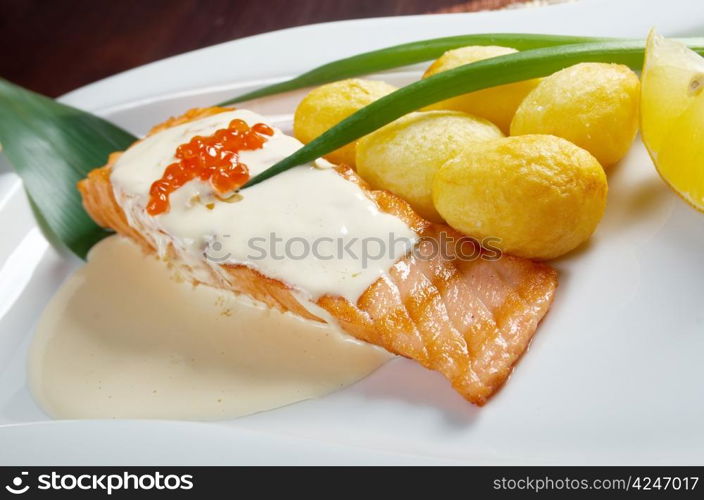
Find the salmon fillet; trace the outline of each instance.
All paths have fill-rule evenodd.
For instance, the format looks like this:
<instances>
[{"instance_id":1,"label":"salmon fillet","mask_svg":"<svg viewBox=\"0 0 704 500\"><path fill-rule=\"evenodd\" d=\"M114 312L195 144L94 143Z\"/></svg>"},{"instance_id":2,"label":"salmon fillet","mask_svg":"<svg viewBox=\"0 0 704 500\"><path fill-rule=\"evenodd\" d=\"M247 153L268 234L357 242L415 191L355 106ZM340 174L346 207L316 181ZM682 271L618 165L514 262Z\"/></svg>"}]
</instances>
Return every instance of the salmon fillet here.
<instances>
[{"instance_id":1,"label":"salmon fillet","mask_svg":"<svg viewBox=\"0 0 704 500\"><path fill-rule=\"evenodd\" d=\"M337 173L360 186L381 210L398 217L420 236L420 244L444 250L428 253L412 252L395 263L385 276L375 281L359 298L355 304L340 296L325 295L317 299L316 304L332 316L346 332L359 339L382 347L389 351L415 360L425 367L442 373L459 393L472 403L483 405L506 381L514 365L526 349L539 323L549 309L557 284L557 272L545 264L505 255L493 261L485 258L464 259L456 254L458 248L484 252L476 243L444 225L431 223L419 217L405 201L386 191L373 190L348 166L336 166ZM323 321L300 302L291 286L266 276L245 265L221 264L228 279L224 283L220 275L198 282L248 295L274 308L295 313L305 318ZM130 226L124 212L115 198L109 173L121 153L113 153L106 166L94 170L78 184L85 208L96 222L136 241L148 252L155 252L149 238L137 228ZM150 133L224 111L230 108L207 108L192 110L155 127Z\"/></svg>"}]
</instances>

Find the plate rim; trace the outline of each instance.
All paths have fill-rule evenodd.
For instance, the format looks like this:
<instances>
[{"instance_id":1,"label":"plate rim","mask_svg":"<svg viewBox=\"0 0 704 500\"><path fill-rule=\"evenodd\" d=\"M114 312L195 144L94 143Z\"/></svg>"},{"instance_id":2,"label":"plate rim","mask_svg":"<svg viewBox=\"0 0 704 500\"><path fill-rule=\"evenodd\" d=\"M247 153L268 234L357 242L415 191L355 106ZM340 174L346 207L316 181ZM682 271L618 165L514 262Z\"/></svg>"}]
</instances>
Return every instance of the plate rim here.
<instances>
[{"instance_id":1,"label":"plate rim","mask_svg":"<svg viewBox=\"0 0 704 500\"><path fill-rule=\"evenodd\" d=\"M302 33L346 25L345 29L353 29L357 26L371 22L388 22L402 26L423 19L428 19L428 15L378 18L331 22L286 29L236 40L175 56L129 70L77 89L61 97L61 101L81 107L106 112L120 106L135 106L138 99L129 99L120 101L120 93L114 90L127 86L136 95L141 92L141 100L146 102L157 97L173 96L179 93L221 86L217 83L202 87L193 81L182 82L184 86L179 89L174 88L164 93L150 93L150 87L137 88L139 80L152 75L155 69L164 69L171 67L158 82L170 77L183 58L201 57L208 53L212 57L223 50L236 52L252 44L269 43L276 38L280 40L292 36L297 37ZM559 8L574 14L576 7L594 9L606 4L607 0L582 0L578 3L558 4L530 10L523 9L456 14L433 14L432 18L440 24L451 17L453 21L462 18L484 16L488 18L540 12L550 11L548 17ZM39 425L57 428L57 433L67 425L60 422L42 422L38 423L21 423L0 425L0 433L11 431L12 427L34 426ZM688 0L671 0L667 6L672 9L674 5L690 6L695 3ZM633 5L637 3L642 11L645 2L634 0L621 0L620 5ZM471 463L501 463L501 459L487 455L484 462L471 461ZM275 80L282 77L282 73L259 78ZM237 432L256 433L253 429L237 428ZM404 458L403 454L391 451L386 453L398 456L398 460ZM514 460L509 457L502 458L510 463L527 463ZM333 443L334 448L345 448L348 446ZM242 83L250 83L257 78L248 78ZM417 39L419 35L413 34L407 39ZM80 421L92 426L95 421ZM379 451L370 448L368 453L373 454ZM120 421L128 425L135 421ZM36 457L41 458L39 446ZM0 463L8 460L0 456ZM199 423L195 425L212 425L207 423ZM437 457L421 457L430 460ZM231 430L222 428L221 432ZM177 463L189 463L182 460Z\"/></svg>"}]
</instances>

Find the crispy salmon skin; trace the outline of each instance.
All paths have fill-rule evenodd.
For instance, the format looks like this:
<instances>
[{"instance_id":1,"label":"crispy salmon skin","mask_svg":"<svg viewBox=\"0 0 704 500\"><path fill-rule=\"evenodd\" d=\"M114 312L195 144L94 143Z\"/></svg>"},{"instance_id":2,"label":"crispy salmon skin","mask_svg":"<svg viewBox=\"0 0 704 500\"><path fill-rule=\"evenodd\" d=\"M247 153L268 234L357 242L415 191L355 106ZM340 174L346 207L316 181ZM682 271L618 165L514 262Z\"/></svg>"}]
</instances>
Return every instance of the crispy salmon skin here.
<instances>
[{"instance_id":1,"label":"crispy salmon skin","mask_svg":"<svg viewBox=\"0 0 704 500\"><path fill-rule=\"evenodd\" d=\"M337 172L349 181L357 184L384 212L397 216L419 235L420 244L432 247L433 252L413 251L396 262L384 277L378 279L364 291L355 304L340 296L326 295L317 299L316 304L332 316L346 332L355 337L416 361L425 367L442 373L463 397L478 405L484 404L506 381L514 365L526 349L539 323L550 307L557 285L557 272L548 265L510 256L490 256L474 242L444 225L431 223L418 216L405 201L388 192L373 190L350 168L338 165ZM143 229L130 226L126 216L115 197L109 175L120 153L112 154L107 165L92 172L78 184L86 210L97 223L136 241L148 252L156 251ZM200 282L250 296L272 307L320 321L286 283L270 278L245 265L221 264L228 281L215 279ZM228 110L224 107L191 110L152 129L150 135L172 126ZM474 258L465 258L469 252Z\"/></svg>"}]
</instances>

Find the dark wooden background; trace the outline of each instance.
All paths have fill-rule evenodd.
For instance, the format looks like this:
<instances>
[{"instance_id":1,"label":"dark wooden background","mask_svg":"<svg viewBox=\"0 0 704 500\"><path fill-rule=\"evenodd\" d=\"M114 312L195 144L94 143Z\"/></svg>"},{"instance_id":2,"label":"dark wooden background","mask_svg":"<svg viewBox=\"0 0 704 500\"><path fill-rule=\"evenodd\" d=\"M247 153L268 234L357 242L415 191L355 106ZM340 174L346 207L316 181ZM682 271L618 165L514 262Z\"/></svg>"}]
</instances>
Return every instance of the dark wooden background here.
<instances>
[{"instance_id":1,"label":"dark wooden background","mask_svg":"<svg viewBox=\"0 0 704 500\"><path fill-rule=\"evenodd\" d=\"M471 11L500 8L527 0L109 0L0 0L0 76L23 86L51 96L57 96L83 85L119 72L159 59L214 44L268 31L307 24L338 20L383 16Z\"/></svg>"}]
</instances>

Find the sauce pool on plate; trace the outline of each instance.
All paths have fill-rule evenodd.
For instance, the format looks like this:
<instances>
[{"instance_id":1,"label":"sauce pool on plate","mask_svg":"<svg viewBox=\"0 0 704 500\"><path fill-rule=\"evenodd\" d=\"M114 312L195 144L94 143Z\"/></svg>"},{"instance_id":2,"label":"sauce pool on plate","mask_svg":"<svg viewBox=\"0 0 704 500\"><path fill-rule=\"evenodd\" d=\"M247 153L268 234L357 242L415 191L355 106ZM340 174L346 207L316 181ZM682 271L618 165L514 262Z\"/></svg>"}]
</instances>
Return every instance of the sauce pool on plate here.
<instances>
[{"instance_id":1,"label":"sauce pool on plate","mask_svg":"<svg viewBox=\"0 0 704 500\"><path fill-rule=\"evenodd\" d=\"M33 394L45 411L55 418L155 418L212 420L236 417L323 395L359 380L387 361L392 356L379 348L353 339L333 326L302 319L289 313L282 313L227 292L174 280L173 273L153 256L145 255L134 243L114 235L100 243L90 252L88 263L67 280L43 312L30 350L29 379Z\"/></svg>"}]
</instances>

